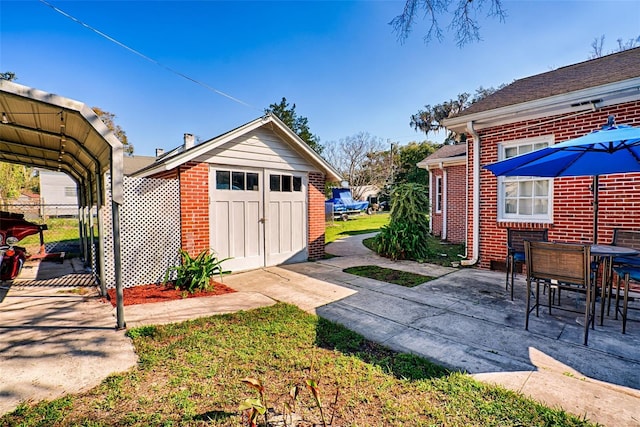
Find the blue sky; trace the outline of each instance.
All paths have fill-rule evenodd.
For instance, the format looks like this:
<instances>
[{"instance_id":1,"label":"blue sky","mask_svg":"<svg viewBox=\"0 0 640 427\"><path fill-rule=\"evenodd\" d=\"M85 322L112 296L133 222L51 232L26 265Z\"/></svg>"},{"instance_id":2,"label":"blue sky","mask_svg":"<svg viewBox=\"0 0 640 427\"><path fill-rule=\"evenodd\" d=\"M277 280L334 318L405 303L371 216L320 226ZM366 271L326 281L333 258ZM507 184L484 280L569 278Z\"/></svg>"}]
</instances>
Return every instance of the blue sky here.
<instances>
[{"instance_id":1,"label":"blue sky","mask_svg":"<svg viewBox=\"0 0 640 427\"><path fill-rule=\"evenodd\" d=\"M285 97L296 106L297 113L308 118L311 131L325 144L363 131L389 142L421 141L428 138L409 127L410 116L427 104L436 104L482 86L490 87L588 59L593 39L605 35L605 52L615 49L618 37L625 40L640 36L640 0L502 1L507 14L505 23L480 15L482 41L457 48L451 33L446 33L444 42L422 43L426 23L419 20L409 40L399 45L388 22L402 11L403 1L49 1L52 5L164 65L244 102L238 103L156 65L67 18L39 1L0 1L0 71L15 71L18 83L78 100L116 114L116 122L125 130L138 155L153 155L156 148L169 149L181 144L185 131L206 140L261 116L265 108ZM445 30L451 18L444 16L439 23ZM429 140L440 141L442 136L429 136Z\"/></svg>"}]
</instances>

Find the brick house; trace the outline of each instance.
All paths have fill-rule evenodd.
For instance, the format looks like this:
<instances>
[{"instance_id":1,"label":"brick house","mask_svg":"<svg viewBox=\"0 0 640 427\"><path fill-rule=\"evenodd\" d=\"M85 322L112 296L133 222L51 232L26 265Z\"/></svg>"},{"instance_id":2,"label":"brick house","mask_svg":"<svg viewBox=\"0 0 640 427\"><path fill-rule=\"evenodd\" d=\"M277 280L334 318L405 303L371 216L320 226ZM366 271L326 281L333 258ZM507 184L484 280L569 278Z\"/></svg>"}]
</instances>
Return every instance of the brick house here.
<instances>
[{"instance_id":1,"label":"brick house","mask_svg":"<svg viewBox=\"0 0 640 427\"><path fill-rule=\"evenodd\" d=\"M507 228L539 229L547 228L550 241L589 242L593 240L593 198L591 177L573 177L549 179L530 177L496 177L482 167L493 162L583 135L603 126L612 114L617 124L640 126L640 48L635 48L518 80L467 108L458 115L443 121L448 130L466 134L468 146L466 264L498 269L503 266L506 250ZM611 241L614 228L640 229L640 173L600 176L599 199L598 242L607 243Z\"/></svg>"},{"instance_id":2,"label":"brick house","mask_svg":"<svg viewBox=\"0 0 640 427\"><path fill-rule=\"evenodd\" d=\"M193 135L185 134L184 145L166 153L160 152L155 162L133 173L132 177L162 178L179 179L181 247L193 256L204 250L214 249L219 258L233 257L224 264L226 270L238 271L272 265L318 259L324 255L325 236L324 195L325 181L334 182L341 180L340 174L274 115L266 115L212 139L196 144Z\"/></svg>"},{"instance_id":3,"label":"brick house","mask_svg":"<svg viewBox=\"0 0 640 427\"><path fill-rule=\"evenodd\" d=\"M457 244L466 242L467 207L466 202L466 187L467 149L466 143L452 145L444 145L436 151L417 164L418 167L426 169L428 173L430 209L430 232L446 241Z\"/></svg>"}]
</instances>

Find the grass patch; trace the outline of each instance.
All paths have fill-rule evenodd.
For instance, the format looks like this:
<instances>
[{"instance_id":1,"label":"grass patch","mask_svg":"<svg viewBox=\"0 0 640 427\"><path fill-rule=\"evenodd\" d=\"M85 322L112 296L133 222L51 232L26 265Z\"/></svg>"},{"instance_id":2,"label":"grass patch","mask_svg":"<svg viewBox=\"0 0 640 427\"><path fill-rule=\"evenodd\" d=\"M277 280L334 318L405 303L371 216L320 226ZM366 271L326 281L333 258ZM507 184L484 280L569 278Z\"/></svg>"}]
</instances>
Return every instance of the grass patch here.
<instances>
[{"instance_id":1,"label":"grass patch","mask_svg":"<svg viewBox=\"0 0 640 427\"><path fill-rule=\"evenodd\" d=\"M364 277L407 287L414 287L431 280L433 280L433 277L421 275L419 274L371 265L346 268L344 272Z\"/></svg>"},{"instance_id":2,"label":"grass patch","mask_svg":"<svg viewBox=\"0 0 640 427\"><path fill-rule=\"evenodd\" d=\"M67 426L240 426L242 421L238 407L245 399L256 396L256 392L240 382L242 378L253 377L263 381L268 407L282 408L292 384L302 385L310 378L317 380L328 418L333 412L330 406L339 390L333 422L333 426L414 426L445 425L449 426L490 425L585 426L590 424L562 411L545 407L519 394L473 380L470 376L451 372L416 356L394 352L336 324L306 313L293 306L281 303L272 306L250 311L199 319L182 323L131 329L129 333L139 357L138 366L126 372L111 376L92 390L53 401L22 405L12 413L0 417L1 426L29 426L44 425ZM319 422L319 415L309 391L303 387L296 410L310 424Z\"/></svg>"},{"instance_id":3,"label":"grass patch","mask_svg":"<svg viewBox=\"0 0 640 427\"><path fill-rule=\"evenodd\" d=\"M43 223L47 225L47 230L44 230L43 233L45 244L50 244L57 242L62 246L66 246L70 244L78 244L79 238L79 224L78 219L72 218L51 218L45 221L41 221L37 220L32 222L39 224ZM39 234L35 234L27 237L20 241L19 245L25 247L29 254L33 254L38 253L40 246L40 241ZM67 253L66 259L75 256L78 254Z\"/></svg>"},{"instance_id":4,"label":"grass patch","mask_svg":"<svg viewBox=\"0 0 640 427\"><path fill-rule=\"evenodd\" d=\"M338 239L352 235L371 233L379 231L383 226L389 224L389 212L384 213L377 213L370 215L362 215L350 218L348 221L335 221L326 223L325 238L325 243L330 243Z\"/></svg>"}]
</instances>

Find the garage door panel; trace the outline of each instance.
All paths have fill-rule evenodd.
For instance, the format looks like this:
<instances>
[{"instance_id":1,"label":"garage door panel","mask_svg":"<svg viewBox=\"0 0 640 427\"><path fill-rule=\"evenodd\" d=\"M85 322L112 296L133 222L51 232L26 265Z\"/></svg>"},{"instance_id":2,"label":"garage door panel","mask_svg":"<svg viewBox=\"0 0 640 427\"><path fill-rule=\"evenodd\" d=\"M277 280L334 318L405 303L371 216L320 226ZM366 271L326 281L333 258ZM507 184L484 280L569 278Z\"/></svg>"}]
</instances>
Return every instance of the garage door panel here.
<instances>
[{"instance_id":1,"label":"garage door panel","mask_svg":"<svg viewBox=\"0 0 640 427\"><path fill-rule=\"evenodd\" d=\"M298 227L293 227L291 230L291 240L292 248L301 248L306 246L306 228ZM306 217L305 204L302 200L293 202L291 207L292 211L292 218L302 218Z\"/></svg>"},{"instance_id":2,"label":"garage door panel","mask_svg":"<svg viewBox=\"0 0 640 427\"><path fill-rule=\"evenodd\" d=\"M233 257L223 265L225 269L237 271L290 262L303 261L307 259L307 178L306 174L277 171L268 171L244 170L235 167L213 166L210 173L211 205L211 241L220 257Z\"/></svg>"},{"instance_id":3,"label":"garage door panel","mask_svg":"<svg viewBox=\"0 0 640 427\"><path fill-rule=\"evenodd\" d=\"M262 255L262 244L261 239L257 238L262 234L262 226L260 222L261 214L261 207L258 201L253 202L247 202L245 206L246 207L245 234L244 233L245 239L244 245L245 249L245 256L249 256L253 257Z\"/></svg>"},{"instance_id":4,"label":"garage door panel","mask_svg":"<svg viewBox=\"0 0 640 427\"><path fill-rule=\"evenodd\" d=\"M226 258L230 256L229 231L228 227L229 223L229 202L219 201L214 204L214 216L215 220L213 225L215 226L213 234L213 248L217 253L219 258Z\"/></svg>"},{"instance_id":5,"label":"garage door panel","mask_svg":"<svg viewBox=\"0 0 640 427\"><path fill-rule=\"evenodd\" d=\"M260 221L262 217L262 193L259 189L259 179L254 178L260 174L254 171L243 171L221 167L211 168L210 181L212 213L211 224L211 240L213 247L221 258L232 257L223 264L224 270L239 271L264 266L264 229ZM219 183L215 182L218 175L226 180Z\"/></svg>"},{"instance_id":6,"label":"garage door panel","mask_svg":"<svg viewBox=\"0 0 640 427\"><path fill-rule=\"evenodd\" d=\"M280 241L281 219L279 205L278 203L269 203L269 213L268 217L269 227L268 226L269 237L268 241L269 241L268 253L280 253Z\"/></svg>"},{"instance_id":7,"label":"garage door panel","mask_svg":"<svg viewBox=\"0 0 640 427\"><path fill-rule=\"evenodd\" d=\"M266 254L267 265L274 265L282 263L304 261L308 258L307 250L306 185L308 177L294 173L293 175L282 174L276 171L267 171L269 186L266 197L268 201L269 211L267 226L267 244L269 249Z\"/></svg>"}]
</instances>

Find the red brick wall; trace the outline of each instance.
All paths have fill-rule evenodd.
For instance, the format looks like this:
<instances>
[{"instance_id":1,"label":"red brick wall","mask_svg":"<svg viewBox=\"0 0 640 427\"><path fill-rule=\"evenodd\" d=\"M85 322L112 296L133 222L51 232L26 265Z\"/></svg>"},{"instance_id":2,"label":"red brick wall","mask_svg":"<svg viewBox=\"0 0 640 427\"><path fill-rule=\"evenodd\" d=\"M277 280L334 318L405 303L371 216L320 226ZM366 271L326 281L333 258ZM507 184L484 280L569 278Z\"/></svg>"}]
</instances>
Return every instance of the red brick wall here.
<instances>
[{"instance_id":1,"label":"red brick wall","mask_svg":"<svg viewBox=\"0 0 640 427\"><path fill-rule=\"evenodd\" d=\"M446 213L446 241L453 243L464 243L466 236L466 165L456 165L452 166L445 166L447 174L445 183L444 178L444 174L442 169L432 169L432 180L430 184L432 190L431 211L431 220L432 232L435 236L442 237L444 229L444 216ZM443 177L443 185L447 185L444 189L446 204L446 209L441 212L436 212L436 182L438 176Z\"/></svg>"},{"instance_id":2,"label":"red brick wall","mask_svg":"<svg viewBox=\"0 0 640 427\"><path fill-rule=\"evenodd\" d=\"M479 267L489 268L492 260L504 261L506 249L506 228L549 228L549 240L575 242L592 242L593 226L593 212L591 187L592 177L555 178L553 199L554 207L552 224L497 222L497 178L489 171L482 169L480 173L480 242ZM633 102L605 108L598 111L549 117L485 129L480 132L481 148L480 162L483 166L498 160L498 143L550 134L554 134L555 143L581 136L605 124L609 115L613 114L618 124L640 126L640 102ZM611 241L613 227L640 229L640 174L600 176L598 242L607 243ZM473 142L469 139L468 150L469 174L468 185L469 193L467 232L468 255L472 258L473 242L472 228L473 212Z\"/></svg>"},{"instance_id":3,"label":"red brick wall","mask_svg":"<svg viewBox=\"0 0 640 427\"><path fill-rule=\"evenodd\" d=\"M446 192L447 214L447 227L446 240L452 243L464 243L466 235L466 211L467 207L466 202L467 198L466 187L466 165L446 166L447 173Z\"/></svg>"},{"instance_id":4,"label":"red brick wall","mask_svg":"<svg viewBox=\"0 0 640 427\"><path fill-rule=\"evenodd\" d=\"M324 174L313 172L309 173L308 196L308 258L313 260L323 258L325 254L324 247L325 249L325 198L324 194L325 178Z\"/></svg>"},{"instance_id":5,"label":"red brick wall","mask_svg":"<svg viewBox=\"0 0 640 427\"><path fill-rule=\"evenodd\" d=\"M209 201L209 165L206 163L199 163L191 161L180 166L178 174L180 181L181 221L182 236L181 237L181 247L185 250L193 257L204 250L210 249L210 237L209 228L210 224Z\"/></svg>"}]
</instances>

